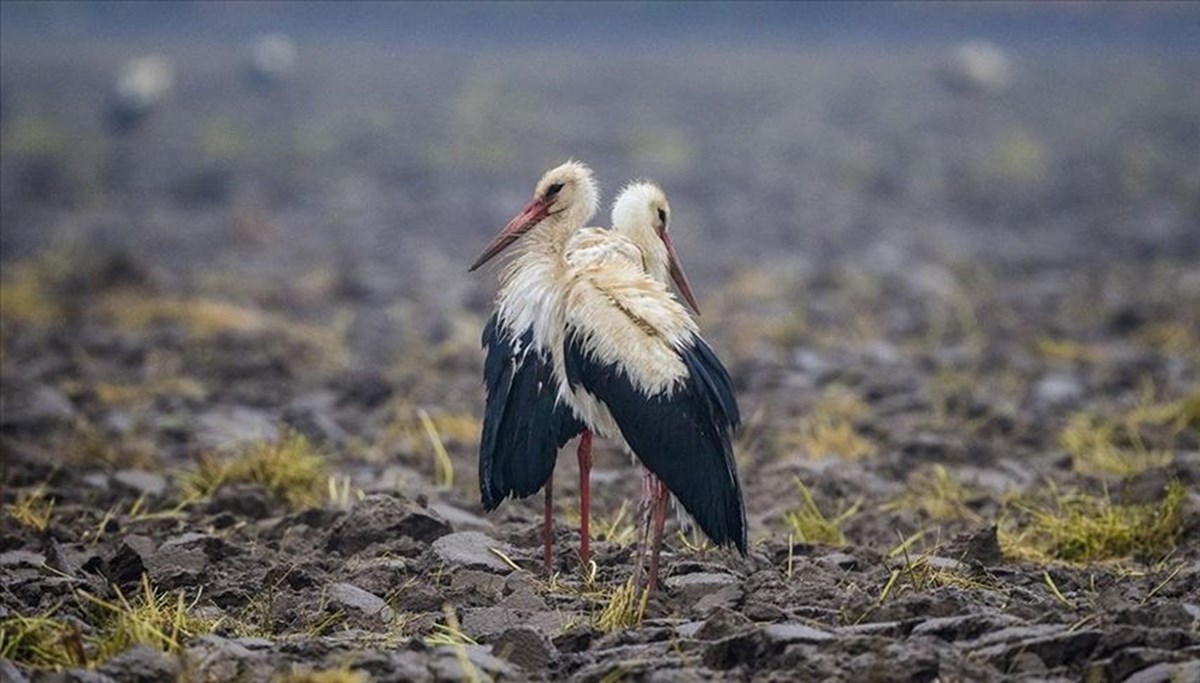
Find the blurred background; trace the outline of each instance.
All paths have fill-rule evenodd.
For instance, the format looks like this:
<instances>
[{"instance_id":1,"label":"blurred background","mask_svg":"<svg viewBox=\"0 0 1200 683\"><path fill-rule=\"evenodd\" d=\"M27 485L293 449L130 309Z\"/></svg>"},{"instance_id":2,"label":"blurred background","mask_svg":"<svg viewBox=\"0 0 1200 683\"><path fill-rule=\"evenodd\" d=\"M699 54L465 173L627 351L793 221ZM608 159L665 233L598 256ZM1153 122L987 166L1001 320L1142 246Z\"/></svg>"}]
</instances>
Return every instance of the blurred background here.
<instances>
[{"instance_id":1,"label":"blurred background","mask_svg":"<svg viewBox=\"0 0 1200 683\"><path fill-rule=\"evenodd\" d=\"M540 574L540 496L482 513L475 473L482 406L480 335L496 289L495 270L465 271L487 242L528 200L541 173L572 156L595 168L607 203L633 177L657 180L671 197L673 239L701 304L703 333L732 372L745 425L735 445L750 531L749 559L700 550L671 533L664 600L651 614L705 621L703 638L721 638L753 620L836 629L777 659L742 654L768 640L715 640L703 663L819 679L975 680L1018 675L1121 681L1140 667L1195 656L1200 478L1200 3L683 3L1 2L0 7L0 611L0 651L29 667L99 666L116 651L78 586L108 597L170 591L212 631L275 638L268 667L296 661L346 665L338 648L376 642L375 669L409 681L457 659L416 639L462 637L445 602L463 609L462 633L491 644L501 577L470 572L404 527L484 531L512 554L492 556L474 536L469 561L507 574L515 562ZM591 637L628 624L603 620L630 571L638 482L625 455L598 441L592 507L598 583L575 576L576 460L562 457L557 486L559 575L547 584L505 580L501 615L545 632L554 679L594 663L593 681L660 667L698 667L699 653L660 620L633 640ZM189 662L221 662L243 656L198 638ZM152 675L132 658L110 670L114 679ZM990 636L1002 630L1024 639L999 655ZM532 603L542 621L503 611Z\"/></svg>"},{"instance_id":2,"label":"blurred background","mask_svg":"<svg viewBox=\"0 0 1200 683\"><path fill-rule=\"evenodd\" d=\"M1192 381L1200 240L1200 8L1191 3L275 3L4 3L2 13L1 171L6 418L10 435L26 436L59 419L108 447L152 458L187 457L227 436L288 421L321 438L386 460L405 448L380 435L419 406L443 413L458 458L471 462L480 404L478 335L496 285L491 273L467 274L464 268L525 201L541 172L571 156L593 165L608 200L629 178L654 178L672 198L674 237L705 311L703 322L768 434L766 450L790 452L799 420L833 381L872 402L907 391L918 415L947 391L927 383L951 372L968 387L994 372L989 398L1003 414L1136 391L1147 372L1158 392L1175 396ZM1178 358L1094 375L1089 344L1114 341ZM865 429L877 446L905 442L913 427Z\"/></svg>"}]
</instances>

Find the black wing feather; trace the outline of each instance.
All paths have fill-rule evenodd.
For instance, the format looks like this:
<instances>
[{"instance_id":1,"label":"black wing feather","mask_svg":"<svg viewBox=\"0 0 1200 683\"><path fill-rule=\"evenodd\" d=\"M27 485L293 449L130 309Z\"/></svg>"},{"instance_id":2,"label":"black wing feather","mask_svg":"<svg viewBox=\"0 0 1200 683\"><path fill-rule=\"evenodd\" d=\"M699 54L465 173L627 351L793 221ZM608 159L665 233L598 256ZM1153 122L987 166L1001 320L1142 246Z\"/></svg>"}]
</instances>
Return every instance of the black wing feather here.
<instances>
[{"instance_id":1,"label":"black wing feather","mask_svg":"<svg viewBox=\"0 0 1200 683\"><path fill-rule=\"evenodd\" d=\"M499 325L494 313L483 330L482 344L487 351L484 368L484 379L487 396L480 444L479 477L482 502L486 510L493 510L508 496L522 498L531 495L542 488L553 472L559 448L582 431L583 426L568 407L557 402L557 391L552 364L548 356L534 348L532 330L527 330L513 344L513 336Z\"/></svg>"},{"instance_id":2,"label":"black wing feather","mask_svg":"<svg viewBox=\"0 0 1200 683\"><path fill-rule=\"evenodd\" d=\"M591 356L573 335L568 335L564 347L568 380L573 387L580 385L606 405L625 439L643 464L663 481L708 537L719 546L733 545L745 554L746 528L744 506L731 443L732 433L741 421L729 375L710 348L698 337L679 353L689 373L670 395L648 396L642 394L617 364L602 364Z\"/></svg>"}]
</instances>

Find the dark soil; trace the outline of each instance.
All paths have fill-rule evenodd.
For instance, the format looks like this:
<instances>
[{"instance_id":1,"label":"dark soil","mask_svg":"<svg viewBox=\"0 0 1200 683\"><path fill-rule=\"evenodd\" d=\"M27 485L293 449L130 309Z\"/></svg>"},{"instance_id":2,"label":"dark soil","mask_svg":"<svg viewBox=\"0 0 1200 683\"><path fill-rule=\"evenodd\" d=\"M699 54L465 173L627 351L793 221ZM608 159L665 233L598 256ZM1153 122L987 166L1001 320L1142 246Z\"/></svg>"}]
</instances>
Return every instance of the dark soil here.
<instances>
[{"instance_id":1,"label":"dark soil","mask_svg":"<svg viewBox=\"0 0 1200 683\"><path fill-rule=\"evenodd\" d=\"M1195 58L1016 55L1012 86L994 93L950 93L936 77L942 51L912 49L882 56L847 49L678 51L597 59L566 53L463 53L307 46L293 80L266 92L241 83L236 53L197 42L176 49L177 90L140 128L111 137L101 110L111 74L131 48L82 42L64 50L4 41L3 228L1 618L51 616L88 651L102 628L90 596L141 596L143 575L160 594L181 594L213 631L182 639L174 653L140 645L95 668L31 668L27 650L0 664L4 680L265 680L278 671L348 668L375 679L788 680L1200 680L1200 256L1200 65ZM541 570L540 496L482 513L473 468L482 403L480 335L495 278L464 273L469 260L522 203L540 172L570 154L594 165L608 197L628 177L661 181L673 201L675 239L703 305L702 328L733 374L747 423L737 448L751 531L747 557L701 547L673 532L666 543L664 584L638 627L602 632L597 616L634 566L628 535L595 538L596 577L587 584L577 558L575 458L564 452L557 478L556 577ZM200 497L189 486L204 459L229 459L286 431L303 433L327 461L317 504L290 504L262 483L233 483ZM1099 501L1085 519L1141 505L1166 532L1126 543L1075 528L1084 540L1038 545L1029 534L1037 517L1067 508L1072 495ZM597 528L637 500L639 480L624 455L602 446L593 480ZM799 481L843 537L822 537L788 523L804 502ZM453 485L445 486L420 411L428 416L454 463ZM31 498L54 503L44 530L22 520L19 510Z\"/></svg>"}]
</instances>

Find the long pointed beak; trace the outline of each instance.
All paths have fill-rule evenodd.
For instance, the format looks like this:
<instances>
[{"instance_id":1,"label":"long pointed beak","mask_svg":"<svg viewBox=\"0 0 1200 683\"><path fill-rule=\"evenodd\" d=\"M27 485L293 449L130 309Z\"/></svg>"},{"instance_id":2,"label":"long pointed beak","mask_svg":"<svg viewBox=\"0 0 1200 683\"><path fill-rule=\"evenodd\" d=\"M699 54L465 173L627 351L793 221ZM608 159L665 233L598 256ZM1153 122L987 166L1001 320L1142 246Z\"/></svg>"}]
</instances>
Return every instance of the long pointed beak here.
<instances>
[{"instance_id":1,"label":"long pointed beak","mask_svg":"<svg viewBox=\"0 0 1200 683\"><path fill-rule=\"evenodd\" d=\"M549 212L549 205L539 198L535 198L516 216L503 229L487 246L481 255L469 268L468 272L474 271L499 254L505 249L538 223L546 218Z\"/></svg>"},{"instance_id":2,"label":"long pointed beak","mask_svg":"<svg viewBox=\"0 0 1200 683\"><path fill-rule=\"evenodd\" d=\"M671 278L682 295L696 314L700 316L700 309L692 291L690 284L668 234L665 230L661 236L668 253L669 273Z\"/></svg>"}]
</instances>

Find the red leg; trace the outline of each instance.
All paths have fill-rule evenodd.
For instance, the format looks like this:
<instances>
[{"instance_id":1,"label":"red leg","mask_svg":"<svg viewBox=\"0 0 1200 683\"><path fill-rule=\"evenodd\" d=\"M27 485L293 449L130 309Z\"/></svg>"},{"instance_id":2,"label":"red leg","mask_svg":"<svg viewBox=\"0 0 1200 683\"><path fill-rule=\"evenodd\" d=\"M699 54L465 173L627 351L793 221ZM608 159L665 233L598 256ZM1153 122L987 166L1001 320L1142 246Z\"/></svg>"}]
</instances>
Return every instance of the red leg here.
<instances>
[{"instance_id":1,"label":"red leg","mask_svg":"<svg viewBox=\"0 0 1200 683\"><path fill-rule=\"evenodd\" d=\"M668 490L663 482L657 481L654 517L654 537L650 564L648 593L652 595L656 588L659 566L659 561L665 523L667 502L669 498Z\"/></svg>"},{"instance_id":2,"label":"red leg","mask_svg":"<svg viewBox=\"0 0 1200 683\"><path fill-rule=\"evenodd\" d=\"M544 526L543 530L544 542L544 565L548 572L552 569L553 561L552 547L553 543L553 506L552 502L553 494L553 472L552 472L544 487Z\"/></svg>"},{"instance_id":3,"label":"red leg","mask_svg":"<svg viewBox=\"0 0 1200 683\"><path fill-rule=\"evenodd\" d=\"M590 561L590 472L592 464L591 448L592 444L592 432L585 428L582 433L579 443L577 455L579 466L581 505L580 512L581 516L580 531L580 555L582 564L586 567Z\"/></svg>"},{"instance_id":4,"label":"red leg","mask_svg":"<svg viewBox=\"0 0 1200 683\"><path fill-rule=\"evenodd\" d=\"M636 554L636 561L633 574L634 585L639 594L642 589L642 574L644 570L645 559L649 546L650 529L652 525L658 482L657 478L647 468L639 467L641 474L641 496L637 506L638 529L638 540Z\"/></svg>"}]
</instances>

